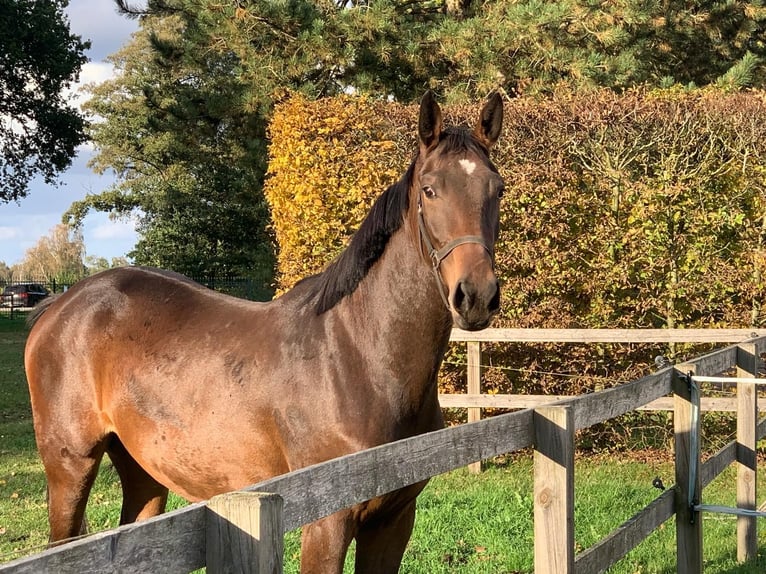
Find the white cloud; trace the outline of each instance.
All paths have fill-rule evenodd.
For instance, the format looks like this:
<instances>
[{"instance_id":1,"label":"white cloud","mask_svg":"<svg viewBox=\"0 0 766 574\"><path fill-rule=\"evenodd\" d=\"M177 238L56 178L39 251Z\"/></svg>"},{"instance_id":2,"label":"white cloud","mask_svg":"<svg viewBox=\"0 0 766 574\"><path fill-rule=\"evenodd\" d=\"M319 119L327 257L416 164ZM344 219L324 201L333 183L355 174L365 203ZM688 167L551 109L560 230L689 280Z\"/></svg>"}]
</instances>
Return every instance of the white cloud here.
<instances>
[{"instance_id":1,"label":"white cloud","mask_svg":"<svg viewBox=\"0 0 766 574\"><path fill-rule=\"evenodd\" d=\"M111 78L115 75L115 71L114 67L111 63L103 62L88 62L83 67L80 76L80 84L96 83L100 83Z\"/></svg>"},{"instance_id":2,"label":"white cloud","mask_svg":"<svg viewBox=\"0 0 766 574\"><path fill-rule=\"evenodd\" d=\"M90 140L82 144L77 147L77 153L80 154L90 156L95 150L95 144Z\"/></svg>"},{"instance_id":3,"label":"white cloud","mask_svg":"<svg viewBox=\"0 0 766 574\"><path fill-rule=\"evenodd\" d=\"M131 221L111 221L97 225L92 230L89 235L95 240L131 239L135 239L135 224Z\"/></svg>"},{"instance_id":4,"label":"white cloud","mask_svg":"<svg viewBox=\"0 0 766 574\"><path fill-rule=\"evenodd\" d=\"M20 262L28 249L36 245L43 236L49 235L51 231L61 220L60 214L52 213L29 215L17 214L9 217L0 210L0 260L10 265ZM82 228L87 254L109 258L124 256L134 248L137 238L134 220L110 220L107 214L95 212L86 216Z\"/></svg>"},{"instance_id":5,"label":"white cloud","mask_svg":"<svg viewBox=\"0 0 766 574\"><path fill-rule=\"evenodd\" d=\"M110 63L102 62L88 62L83 67L78 82L68 89L64 90L64 97L73 105L81 109L83 103L89 99L89 95L83 88L88 84L99 84L114 77L116 73L115 69Z\"/></svg>"},{"instance_id":6,"label":"white cloud","mask_svg":"<svg viewBox=\"0 0 766 574\"><path fill-rule=\"evenodd\" d=\"M42 236L47 235L54 226L60 222L60 215L52 214L26 214L16 213L11 217L7 212L7 205L0 212L0 260L10 265L19 262L24 256L26 250L34 246Z\"/></svg>"},{"instance_id":7,"label":"white cloud","mask_svg":"<svg viewBox=\"0 0 766 574\"><path fill-rule=\"evenodd\" d=\"M20 237L21 229L17 227L11 227L5 226L0 228L0 241L6 241L15 239Z\"/></svg>"}]
</instances>

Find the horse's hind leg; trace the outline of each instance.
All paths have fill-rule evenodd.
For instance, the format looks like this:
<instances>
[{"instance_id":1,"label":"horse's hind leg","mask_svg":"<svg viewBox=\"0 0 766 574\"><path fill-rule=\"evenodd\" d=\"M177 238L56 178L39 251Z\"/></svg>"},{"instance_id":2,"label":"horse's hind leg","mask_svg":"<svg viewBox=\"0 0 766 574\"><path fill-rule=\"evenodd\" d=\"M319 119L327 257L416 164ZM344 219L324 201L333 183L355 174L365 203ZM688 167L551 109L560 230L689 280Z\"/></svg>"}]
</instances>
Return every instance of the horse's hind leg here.
<instances>
[{"instance_id":1,"label":"horse's hind leg","mask_svg":"<svg viewBox=\"0 0 766 574\"><path fill-rule=\"evenodd\" d=\"M396 574L399 570L402 559L413 529L415 516L415 501L414 499L393 516L388 516L363 525L356 537L356 551L355 574Z\"/></svg>"},{"instance_id":2,"label":"horse's hind leg","mask_svg":"<svg viewBox=\"0 0 766 574\"><path fill-rule=\"evenodd\" d=\"M66 447L56 447L41 445L39 449L45 467L48 484L48 510L50 529L50 541L52 545L69 538L75 537L86 532L85 519L86 504L104 451L104 445L99 443L85 451L79 451Z\"/></svg>"},{"instance_id":3,"label":"horse's hind leg","mask_svg":"<svg viewBox=\"0 0 766 574\"><path fill-rule=\"evenodd\" d=\"M320 520L303 527L302 534L300 568L301 574L342 574L346 553L356 531L356 523L351 510L337 512Z\"/></svg>"},{"instance_id":4,"label":"horse's hind leg","mask_svg":"<svg viewBox=\"0 0 766 574\"><path fill-rule=\"evenodd\" d=\"M168 495L168 489L159 483L146 472L128 452L118 437L112 436L108 444L107 451L119 475L123 493L123 502L120 520L121 525L156 516L164 511Z\"/></svg>"}]
</instances>

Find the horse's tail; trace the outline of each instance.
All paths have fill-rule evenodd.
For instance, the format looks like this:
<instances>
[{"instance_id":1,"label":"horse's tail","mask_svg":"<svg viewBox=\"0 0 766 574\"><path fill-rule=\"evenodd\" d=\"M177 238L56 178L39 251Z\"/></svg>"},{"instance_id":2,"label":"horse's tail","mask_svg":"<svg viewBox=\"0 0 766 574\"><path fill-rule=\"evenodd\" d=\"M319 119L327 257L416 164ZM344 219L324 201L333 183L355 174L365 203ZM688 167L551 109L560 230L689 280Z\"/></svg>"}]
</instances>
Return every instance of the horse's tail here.
<instances>
[{"instance_id":1,"label":"horse's tail","mask_svg":"<svg viewBox=\"0 0 766 574\"><path fill-rule=\"evenodd\" d=\"M49 296L38 303L27 317L26 321L27 325L30 329L35 325L38 320L51 304L57 300L61 293L60 293Z\"/></svg>"}]
</instances>

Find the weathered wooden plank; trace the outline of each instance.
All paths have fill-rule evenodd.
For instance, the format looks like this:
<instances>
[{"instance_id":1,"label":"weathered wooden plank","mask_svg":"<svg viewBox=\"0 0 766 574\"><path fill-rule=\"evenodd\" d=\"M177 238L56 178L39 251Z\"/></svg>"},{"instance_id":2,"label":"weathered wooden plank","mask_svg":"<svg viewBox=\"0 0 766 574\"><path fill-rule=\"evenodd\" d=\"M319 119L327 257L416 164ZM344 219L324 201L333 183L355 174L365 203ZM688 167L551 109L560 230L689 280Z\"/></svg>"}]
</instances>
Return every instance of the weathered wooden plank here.
<instances>
[{"instance_id":1,"label":"weathered wooden plank","mask_svg":"<svg viewBox=\"0 0 766 574\"><path fill-rule=\"evenodd\" d=\"M673 375L673 369L669 367L632 382L598 392L563 401L558 404L572 404L575 408L575 427L579 430L632 411L638 407L667 394L671 391Z\"/></svg>"},{"instance_id":2,"label":"weathered wooden plank","mask_svg":"<svg viewBox=\"0 0 766 574\"><path fill-rule=\"evenodd\" d=\"M257 492L233 492L213 497L209 500L206 518L207 531L206 542L206 569L208 574L283 574L283 553L284 531L282 521L283 500L279 495Z\"/></svg>"},{"instance_id":3,"label":"weathered wooden plank","mask_svg":"<svg viewBox=\"0 0 766 574\"><path fill-rule=\"evenodd\" d=\"M676 399L674 422L675 452L675 476L676 480L675 497L677 563L677 574L702 574L702 520L696 512L691 508L690 501L699 501L701 488L700 483L700 473L695 471L699 466L699 449L693 438L693 432L699 437L699 422L692 419L693 398L687 382L684 378L677 376L672 381Z\"/></svg>"},{"instance_id":4,"label":"weathered wooden plank","mask_svg":"<svg viewBox=\"0 0 766 574\"><path fill-rule=\"evenodd\" d=\"M576 398L578 395L544 395L500 394L494 395L482 394L439 394L440 405L444 408L465 408L469 407L517 409L534 408L563 400ZM701 397L701 411L728 412L737 412L737 397ZM645 411L673 411L674 400L672 396L661 397L635 409ZM766 411L766 403L759 403L760 411Z\"/></svg>"},{"instance_id":5,"label":"weathered wooden plank","mask_svg":"<svg viewBox=\"0 0 766 574\"><path fill-rule=\"evenodd\" d=\"M700 470L700 479L701 489L709 484L725 470L729 466L736 460L736 441L732 441L723 447L701 465Z\"/></svg>"},{"instance_id":6,"label":"weathered wooden plank","mask_svg":"<svg viewBox=\"0 0 766 574\"><path fill-rule=\"evenodd\" d=\"M575 557L575 571L579 574L599 574L605 571L643 541L654 530L674 515L674 490L667 490L638 513L617 528L596 544Z\"/></svg>"},{"instance_id":7,"label":"weathered wooden plank","mask_svg":"<svg viewBox=\"0 0 766 574\"><path fill-rule=\"evenodd\" d=\"M332 461L321 466L311 467L252 486L249 490L276 492L285 498L285 529L290 530L327 515L337 510L417 481L464 466L468 463L524 448L532 444L532 412L527 410L423 435ZM66 557L67 564L78 564L84 559L83 572L105 572L120 571L126 564L141 565L132 558L142 553L131 552L123 560L117 553L111 562L111 548L144 547L145 537L162 542L163 550L175 547L175 551L158 552L153 566L165 572L187 571L203 566L203 550L197 550L196 557L188 558L177 549L182 546L180 540L190 536L185 530L180 534L171 520L166 533L160 534L151 528L143 530L148 522L140 525L130 525L73 543L28 559L23 559L0 567L0 572L59 572L63 549L73 552ZM183 547L199 548L204 531L204 515L197 505L175 512L179 517L172 520L191 519L197 522L196 539L183 543ZM667 392L654 389L659 385L653 378L664 379L661 374L637 381L647 392L629 395L639 402L648 394ZM615 396L620 404L625 404L619 397L627 391L611 389L602 392ZM91 561L82 558L83 553L100 557ZM162 523L170 514L152 520ZM580 399L591 401L595 394ZM623 413L631 409L623 406Z\"/></svg>"},{"instance_id":8,"label":"weathered wooden plank","mask_svg":"<svg viewBox=\"0 0 766 574\"><path fill-rule=\"evenodd\" d=\"M100 574L134 572L161 572L169 574L184 574L205 566L205 507L202 502L151 519L104 532L30 556L0 566L2 574L59 574L63 572L76 572L80 574Z\"/></svg>"},{"instance_id":9,"label":"weathered wooden plank","mask_svg":"<svg viewBox=\"0 0 766 574\"><path fill-rule=\"evenodd\" d=\"M723 447L701 465L700 474L701 487L703 488L709 484L724 470L736 460L737 441L733 440ZM759 421L756 434L757 440L763 439L766 435L766 417Z\"/></svg>"},{"instance_id":10,"label":"weathered wooden plank","mask_svg":"<svg viewBox=\"0 0 766 574\"><path fill-rule=\"evenodd\" d=\"M534 460L534 565L536 574L572 574L574 570L574 415L572 405L539 407L534 414L535 443Z\"/></svg>"},{"instance_id":11,"label":"weathered wooden plank","mask_svg":"<svg viewBox=\"0 0 766 574\"><path fill-rule=\"evenodd\" d=\"M288 531L328 515L338 510L448 471L465 466L469 463L531 446L533 442L532 410L525 410L402 440L312 466L253 485L245 490L280 494L284 499L284 530ZM70 569L87 574L135 571L187 572L205 566L205 505L199 503L146 521L103 532L78 541L0 566L2 574L56 573Z\"/></svg>"},{"instance_id":12,"label":"weathered wooden plank","mask_svg":"<svg viewBox=\"0 0 766 574\"><path fill-rule=\"evenodd\" d=\"M472 462L532 445L531 410L514 413L415 437L305 469L255 485L247 490L275 492L285 497L285 529L290 530L327 515L337 510L417 481L463 466ZM601 403L616 400L622 413L629 410L626 400L641 401L648 395L667 392L661 389L665 375L657 374L622 387L602 391L608 395ZM109 556L102 546L128 544L136 525L131 525L98 535L76 543L98 555ZM122 566L118 559L114 571L108 561L97 562L92 570L81 571L104 572L118 571ZM160 555L155 566L166 572L178 571L172 563L165 563ZM10 572L46 571L43 563L36 563L32 570L6 570ZM176 548L179 542L166 539L165 548ZM189 569L201 567L203 558L192 561ZM597 398L595 394L571 400L591 401ZM630 386L641 387L642 392L619 390ZM59 571L61 564L54 561L49 572ZM162 539L157 533L146 531L153 540ZM204 524L198 524L199 532L204 532ZM173 561L180 556L171 552ZM176 512L192 512L185 509Z\"/></svg>"},{"instance_id":13,"label":"weathered wooden plank","mask_svg":"<svg viewBox=\"0 0 766 574\"><path fill-rule=\"evenodd\" d=\"M634 410L669 393L673 375L673 369L668 367L637 380L591 394L575 396L538 396L527 398L523 395L513 395L514 399L518 396L521 403L538 406L542 404L561 405L568 404L575 407L575 423L578 430ZM471 399L483 405L485 400L492 406L503 406L503 398L494 399L489 395L480 395ZM440 395L439 399L443 406L456 406L459 401L453 397L463 398L471 395Z\"/></svg>"},{"instance_id":14,"label":"weathered wooden plank","mask_svg":"<svg viewBox=\"0 0 766 574\"><path fill-rule=\"evenodd\" d=\"M683 374L690 372L697 375L717 375L726 372L736 366L737 346L731 346L710 353L688 362L676 365L675 368Z\"/></svg>"},{"instance_id":15,"label":"weathered wooden plank","mask_svg":"<svg viewBox=\"0 0 766 574\"><path fill-rule=\"evenodd\" d=\"M284 526L287 531L329 515L338 510L448 471L465 466L469 463L530 446L533 442L532 411L525 410L413 437L329 461L262 482L245 490L279 493L284 499Z\"/></svg>"},{"instance_id":16,"label":"weathered wooden plank","mask_svg":"<svg viewBox=\"0 0 766 574\"><path fill-rule=\"evenodd\" d=\"M562 329L509 329L492 328L479 331L471 332L453 328L451 341L521 342L536 343L716 343L738 343L756 337L766 337L766 329Z\"/></svg>"},{"instance_id":17,"label":"weathered wooden plank","mask_svg":"<svg viewBox=\"0 0 766 574\"><path fill-rule=\"evenodd\" d=\"M739 383L737 387L737 400L738 404L736 437L737 445L736 457L737 461L737 508L756 510L757 506L757 458L756 454L757 438L758 401L756 383ZM751 516L737 516L737 558L739 562L745 562L757 556L757 533L756 518ZM760 361L754 344L738 344L737 351L737 377L756 377L759 371Z\"/></svg>"},{"instance_id":18,"label":"weathered wooden plank","mask_svg":"<svg viewBox=\"0 0 766 574\"><path fill-rule=\"evenodd\" d=\"M477 394L481 394L481 343L470 340L467 344L467 360L468 364L467 373L467 387L468 393ZM467 417L467 423L476 422L481 420L481 408L468 408ZM473 473L480 473L482 468L482 462L478 461L469 465L469 471Z\"/></svg>"},{"instance_id":19,"label":"weathered wooden plank","mask_svg":"<svg viewBox=\"0 0 766 574\"><path fill-rule=\"evenodd\" d=\"M736 412L737 408L737 401L736 397L702 397L700 405L701 411L706 412ZM673 397L663 397L649 403L643 407L636 410L657 411L673 411L674 405ZM762 407L766 412L766 403Z\"/></svg>"}]
</instances>

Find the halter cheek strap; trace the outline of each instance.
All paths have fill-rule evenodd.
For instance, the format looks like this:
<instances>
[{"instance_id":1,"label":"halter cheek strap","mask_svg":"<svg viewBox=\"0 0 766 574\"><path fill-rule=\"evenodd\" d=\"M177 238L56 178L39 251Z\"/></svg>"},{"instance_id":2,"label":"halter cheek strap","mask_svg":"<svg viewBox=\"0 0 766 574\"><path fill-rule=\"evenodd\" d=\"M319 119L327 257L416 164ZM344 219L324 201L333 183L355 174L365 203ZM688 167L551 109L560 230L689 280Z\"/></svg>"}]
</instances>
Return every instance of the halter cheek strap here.
<instances>
[{"instance_id":1,"label":"halter cheek strap","mask_svg":"<svg viewBox=\"0 0 766 574\"><path fill-rule=\"evenodd\" d=\"M431 240L424 221L421 196L418 196L418 223L420 234L432 263L432 270L436 279L437 284L440 295L447 309L451 310L443 280L441 276L439 268L442 261L457 247L464 244L472 243L481 245L491 256L492 252L482 237L473 235L459 237L449 241L439 249L435 248Z\"/></svg>"}]
</instances>

